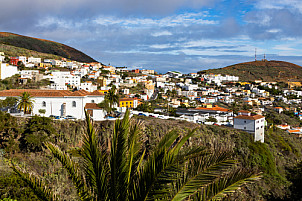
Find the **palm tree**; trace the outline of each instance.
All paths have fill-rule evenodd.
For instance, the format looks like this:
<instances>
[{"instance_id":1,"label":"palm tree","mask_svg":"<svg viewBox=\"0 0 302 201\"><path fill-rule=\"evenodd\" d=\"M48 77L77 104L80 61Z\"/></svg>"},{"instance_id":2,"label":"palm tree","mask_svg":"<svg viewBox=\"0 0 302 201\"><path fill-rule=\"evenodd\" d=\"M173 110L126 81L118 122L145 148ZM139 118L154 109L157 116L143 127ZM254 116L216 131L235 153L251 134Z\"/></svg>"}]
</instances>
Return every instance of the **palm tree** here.
<instances>
[{"instance_id":1,"label":"palm tree","mask_svg":"<svg viewBox=\"0 0 302 201\"><path fill-rule=\"evenodd\" d=\"M19 99L18 103L17 108L22 111L23 109L24 114L25 114L32 111L33 107L34 100L32 100L32 97L29 92L23 92L19 98Z\"/></svg>"},{"instance_id":2,"label":"palm tree","mask_svg":"<svg viewBox=\"0 0 302 201\"><path fill-rule=\"evenodd\" d=\"M112 108L115 103L118 103L119 99L118 93L117 95L116 92L116 88L113 84L113 86L108 92L105 96L105 99L107 99L109 103L109 107Z\"/></svg>"},{"instance_id":3,"label":"palm tree","mask_svg":"<svg viewBox=\"0 0 302 201\"><path fill-rule=\"evenodd\" d=\"M87 131L83 138L83 145L80 151L83 163L79 164L72 159L69 154L63 151L57 146L51 143L45 144L51 152L62 164L69 174L77 191L78 196L80 200L107 201L132 201L163 200L210 200L208 199L218 200L235 191L244 184L252 182L260 178L251 171L244 171L234 167L237 162L231 158L233 152L222 150L211 152L199 146L188 148L186 143L196 130L193 130L182 136L175 131L170 132L164 136L152 150L146 150L143 145L141 123L129 119L129 111L127 111L123 119L115 122L113 133L111 138L106 138L101 134L101 139L97 139L96 134L88 114L86 112ZM47 188L42 179L32 175L23 170L13 163L12 166L13 170L27 182L41 200L58 200L58 197Z\"/></svg>"}]
</instances>

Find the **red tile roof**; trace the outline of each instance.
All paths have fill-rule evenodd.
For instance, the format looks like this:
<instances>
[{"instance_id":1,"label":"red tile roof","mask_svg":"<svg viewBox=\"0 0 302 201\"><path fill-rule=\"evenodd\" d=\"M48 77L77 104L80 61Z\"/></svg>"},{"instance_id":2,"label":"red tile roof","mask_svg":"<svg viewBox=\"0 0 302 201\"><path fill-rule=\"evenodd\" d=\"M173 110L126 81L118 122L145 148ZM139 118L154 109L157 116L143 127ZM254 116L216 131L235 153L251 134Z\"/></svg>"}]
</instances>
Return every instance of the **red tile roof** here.
<instances>
[{"instance_id":1,"label":"red tile roof","mask_svg":"<svg viewBox=\"0 0 302 201\"><path fill-rule=\"evenodd\" d=\"M252 113L249 111L245 110L242 110L238 111L238 113Z\"/></svg>"},{"instance_id":2,"label":"red tile roof","mask_svg":"<svg viewBox=\"0 0 302 201\"><path fill-rule=\"evenodd\" d=\"M16 97L21 96L22 93L27 92L33 97L57 97L76 96L87 96L91 95L96 96L96 95L101 96L103 96L103 94L96 94L95 92L91 92L91 93L84 90L75 91L75 92L70 91L66 90L49 90L31 89L9 89L11 90L6 90L0 91L0 97Z\"/></svg>"},{"instance_id":3,"label":"red tile roof","mask_svg":"<svg viewBox=\"0 0 302 201\"><path fill-rule=\"evenodd\" d=\"M103 109L99 107L98 106L96 103L86 103L85 108L86 109Z\"/></svg>"},{"instance_id":4,"label":"red tile roof","mask_svg":"<svg viewBox=\"0 0 302 201\"><path fill-rule=\"evenodd\" d=\"M201 110L216 111L228 112L231 110L228 109L216 106L215 107L209 108L199 107L195 109Z\"/></svg>"},{"instance_id":5,"label":"red tile roof","mask_svg":"<svg viewBox=\"0 0 302 201\"><path fill-rule=\"evenodd\" d=\"M119 101L134 101L136 99L132 98L123 98L119 99Z\"/></svg>"},{"instance_id":6,"label":"red tile roof","mask_svg":"<svg viewBox=\"0 0 302 201\"><path fill-rule=\"evenodd\" d=\"M260 119L265 117L261 115L248 116L244 115L240 115L233 118L242 119L255 120Z\"/></svg>"}]
</instances>

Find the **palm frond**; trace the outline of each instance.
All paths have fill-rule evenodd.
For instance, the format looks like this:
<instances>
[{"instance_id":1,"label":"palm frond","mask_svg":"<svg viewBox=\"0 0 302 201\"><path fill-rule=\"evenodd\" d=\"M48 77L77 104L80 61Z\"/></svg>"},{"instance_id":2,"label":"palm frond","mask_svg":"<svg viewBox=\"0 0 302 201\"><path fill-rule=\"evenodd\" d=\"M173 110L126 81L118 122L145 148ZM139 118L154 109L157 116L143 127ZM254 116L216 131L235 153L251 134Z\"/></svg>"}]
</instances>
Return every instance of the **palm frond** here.
<instances>
[{"instance_id":1,"label":"palm frond","mask_svg":"<svg viewBox=\"0 0 302 201\"><path fill-rule=\"evenodd\" d=\"M126 198L127 190L126 186L128 186L127 181L128 176L127 172L129 171L127 164L127 138L129 131L129 117L131 111L127 110L122 120L116 120L113 133L111 146L110 157L110 169L111 173L110 184L110 192L112 200L118 200L124 198Z\"/></svg>"},{"instance_id":2,"label":"palm frond","mask_svg":"<svg viewBox=\"0 0 302 201\"><path fill-rule=\"evenodd\" d=\"M57 201L58 199L56 195L52 193L52 192L45 184L42 179L38 178L38 177L28 173L26 171L22 170L16 165L13 163L12 162L11 167L15 173L21 177L31 188L34 192L39 198L40 199L44 201Z\"/></svg>"},{"instance_id":3,"label":"palm frond","mask_svg":"<svg viewBox=\"0 0 302 201\"><path fill-rule=\"evenodd\" d=\"M244 169L235 169L230 173L224 176L218 180L214 182L205 188L204 192L206 192L207 196L207 200L221 200L228 195L232 194L238 190L244 185L252 183L260 179L262 175L258 174L257 174L252 171Z\"/></svg>"},{"instance_id":4,"label":"palm frond","mask_svg":"<svg viewBox=\"0 0 302 201\"><path fill-rule=\"evenodd\" d=\"M66 152L61 151L59 147L51 143L46 143L47 148L51 151L55 158L56 158L61 162L63 166L67 171L73 182L79 196L81 200L90 200L91 195L85 183L84 184L84 179L82 175L79 173L78 168L78 167L74 161L70 158L69 154L65 153Z\"/></svg>"},{"instance_id":5,"label":"palm frond","mask_svg":"<svg viewBox=\"0 0 302 201\"><path fill-rule=\"evenodd\" d=\"M83 163L86 179L95 196L94 200L95 199L100 200L107 200L109 196L108 192L109 192L108 180L109 170L108 159L108 155L106 151L102 150L98 143L93 126L91 122L89 114L85 111L87 127L87 131L83 137L83 145L81 150L81 154L85 162Z\"/></svg>"},{"instance_id":6,"label":"palm frond","mask_svg":"<svg viewBox=\"0 0 302 201\"><path fill-rule=\"evenodd\" d=\"M200 162L198 162L200 159L195 160L195 159L190 162L187 167L190 170L187 175L181 177L181 178L178 182L178 186L172 196L172 200L182 200L193 194L199 192L197 191L206 186L235 164L236 164L236 161L230 159L230 152L219 152L203 157Z\"/></svg>"},{"instance_id":7,"label":"palm frond","mask_svg":"<svg viewBox=\"0 0 302 201\"><path fill-rule=\"evenodd\" d=\"M180 152L179 151L187 141L190 137L192 137L194 133L197 129L198 128L196 128L192 130L180 140L174 148L174 150L173 150L175 155L176 155Z\"/></svg>"}]
</instances>

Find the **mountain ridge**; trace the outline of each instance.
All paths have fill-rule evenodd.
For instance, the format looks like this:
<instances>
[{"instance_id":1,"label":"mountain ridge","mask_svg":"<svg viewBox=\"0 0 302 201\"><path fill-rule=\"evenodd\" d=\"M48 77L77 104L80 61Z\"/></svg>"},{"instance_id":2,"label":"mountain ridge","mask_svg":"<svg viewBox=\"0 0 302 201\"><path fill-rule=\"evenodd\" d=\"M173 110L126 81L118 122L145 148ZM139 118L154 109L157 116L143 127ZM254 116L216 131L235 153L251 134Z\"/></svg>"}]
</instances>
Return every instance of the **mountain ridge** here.
<instances>
[{"instance_id":1,"label":"mountain ridge","mask_svg":"<svg viewBox=\"0 0 302 201\"><path fill-rule=\"evenodd\" d=\"M212 69L201 71L199 73L203 72L208 73L223 74L227 74L231 75L238 76L240 80L245 81L253 81L257 80L270 81L281 81L285 82L290 81L302 81L302 67L296 64L284 61L269 60L262 60L260 61L253 61L235 64L222 68L216 69Z\"/></svg>"},{"instance_id":2,"label":"mountain ridge","mask_svg":"<svg viewBox=\"0 0 302 201\"><path fill-rule=\"evenodd\" d=\"M8 45L9 46L14 46L14 47L26 49L30 51L40 52L41 53L53 55L81 62L86 62L88 63L93 62L97 62L94 59L82 52L74 48L61 43L45 39L36 38L7 32L0 32L0 44L4 47ZM20 51L16 49L16 54Z\"/></svg>"}]
</instances>

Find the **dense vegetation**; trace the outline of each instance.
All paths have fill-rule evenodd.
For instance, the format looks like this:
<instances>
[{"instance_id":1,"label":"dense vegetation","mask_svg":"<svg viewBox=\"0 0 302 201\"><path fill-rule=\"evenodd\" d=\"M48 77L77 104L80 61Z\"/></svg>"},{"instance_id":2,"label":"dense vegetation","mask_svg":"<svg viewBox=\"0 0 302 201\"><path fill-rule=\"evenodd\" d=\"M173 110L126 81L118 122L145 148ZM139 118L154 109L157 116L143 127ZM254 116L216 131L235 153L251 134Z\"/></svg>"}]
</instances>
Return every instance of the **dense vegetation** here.
<instances>
[{"instance_id":1,"label":"dense vegetation","mask_svg":"<svg viewBox=\"0 0 302 201\"><path fill-rule=\"evenodd\" d=\"M243 81L253 81L257 80L270 81L276 81L280 82L282 81L286 82L292 80L302 81L302 70L301 66L287 62L281 61L263 61L257 61L235 64L224 68L214 69L210 69L201 72L220 74L225 74L237 76Z\"/></svg>"},{"instance_id":2,"label":"dense vegetation","mask_svg":"<svg viewBox=\"0 0 302 201\"><path fill-rule=\"evenodd\" d=\"M32 51L55 55L69 59L81 62L95 62L95 60L82 52L79 51L73 48L63 44L51 41L40 39L25 36L4 32L0 32L0 44L1 44L23 48L22 51L25 49ZM14 49L14 51L18 51L21 49ZM1 46L4 48L8 48L9 47ZM13 55L16 56L20 56L18 55Z\"/></svg>"},{"instance_id":3,"label":"dense vegetation","mask_svg":"<svg viewBox=\"0 0 302 201\"><path fill-rule=\"evenodd\" d=\"M167 120L163 120L150 117L141 117L135 117L145 124L145 131L143 135L146 140L144 145L149 149L153 149L156 145L161 137L172 129L176 129L180 133L186 133L193 128L197 128L195 137L190 139L189 144L206 146L210 149L218 148L229 148L233 150L237 159L240 163L242 167L249 168L263 172L263 179L257 183L244 187L239 193L235 193L230 199L241 200L290 200L299 196L294 190L301 181L301 178L298 173L301 172L301 164L297 164L301 159L301 153L302 149L301 140L279 129L271 127L266 129L265 143L253 142L253 136L245 132L223 127L213 126L199 125L183 121ZM85 132L85 123L82 121L55 121L47 120L41 117L35 117L32 119L17 119L1 112L0 118L1 134L0 133L1 145L1 149L5 156L1 162L0 167L0 184L5 183L6 185L0 188L0 199L7 198L22 200L26 200L27 197L32 196L34 201L34 195L24 182L19 182L18 178L8 167L8 161L12 159L20 164L24 164L28 169L46 178L48 185L52 186L60 197L66 200L75 200L76 196L76 190L72 187L72 183L68 178L67 172L59 164L44 147L42 144L35 144L40 149L32 149L24 148L22 139L34 139L23 137L38 134L38 130L45 130L43 136L50 136L40 140L45 140L52 139L53 142L73 156L78 157L82 141L81 140L82 136ZM104 131L109 135L113 129L113 122L106 121L94 124L97 130Z\"/></svg>"}]
</instances>

